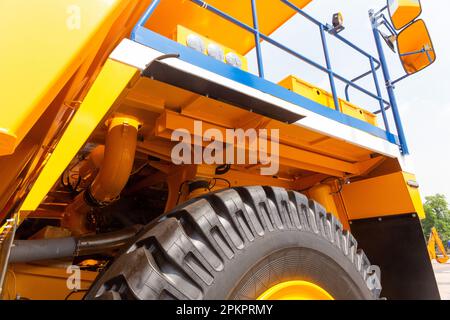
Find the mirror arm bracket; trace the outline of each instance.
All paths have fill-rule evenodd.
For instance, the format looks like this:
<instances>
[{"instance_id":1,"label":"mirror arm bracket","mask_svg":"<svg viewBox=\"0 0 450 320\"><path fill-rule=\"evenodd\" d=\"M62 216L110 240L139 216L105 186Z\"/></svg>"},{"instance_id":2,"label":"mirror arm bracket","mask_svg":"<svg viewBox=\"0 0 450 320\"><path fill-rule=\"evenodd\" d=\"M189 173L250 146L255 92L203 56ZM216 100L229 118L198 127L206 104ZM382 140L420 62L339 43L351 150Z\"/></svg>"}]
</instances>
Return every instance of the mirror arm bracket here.
<instances>
[{"instance_id":1,"label":"mirror arm bracket","mask_svg":"<svg viewBox=\"0 0 450 320\"><path fill-rule=\"evenodd\" d=\"M411 76L411 74L405 74L405 75L391 82L391 85L394 85L399 82Z\"/></svg>"},{"instance_id":2,"label":"mirror arm bracket","mask_svg":"<svg viewBox=\"0 0 450 320\"><path fill-rule=\"evenodd\" d=\"M392 34L393 35L398 36L398 34L393 26L389 21L384 14L380 14L382 15L380 16L383 21L379 24L381 25L385 25L387 28Z\"/></svg>"},{"instance_id":3,"label":"mirror arm bracket","mask_svg":"<svg viewBox=\"0 0 450 320\"><path fill-rule=\"evenodd\" d=\"M388 80L390 81L386 81L386 83L385 83L387 88L390 88L395 89L395 81Z\"/></svg>"},{"instance_id":4,"label":"mirror arm bracket","mask_svg":"<svg viewBox=\"0 0 450 320\"><path fill-rule=\"evenodd\" d=\"M378 18L384 11L388 9L388 5L385 6L377 12L375 13L373 10L372 13L373 17Z\"/></svg>"},{"instance_id":5,"label":"mirror arm bracket","mask_svg":"<svg viewBox=\"0 0 450 320\"><path fill-rule=\"evenodd\" d=\"M382 12L385 10L383 9L379 11L379 12L375 14L373 10L369 11L369 14L371 18L373 25L374 26L378 28L379 27L383 25L385 26L392 35L398 36L398 34L393 26ZM387 7L388 6L384 7L387 8Z\"/></svg>"}]
</instances>

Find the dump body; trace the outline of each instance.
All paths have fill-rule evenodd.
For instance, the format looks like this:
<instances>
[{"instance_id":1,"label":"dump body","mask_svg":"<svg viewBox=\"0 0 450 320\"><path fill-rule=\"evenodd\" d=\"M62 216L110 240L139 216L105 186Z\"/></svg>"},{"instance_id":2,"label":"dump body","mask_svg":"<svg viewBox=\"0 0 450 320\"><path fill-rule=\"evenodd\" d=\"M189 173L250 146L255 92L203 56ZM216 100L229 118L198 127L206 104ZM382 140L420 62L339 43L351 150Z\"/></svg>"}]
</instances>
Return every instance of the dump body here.
<instances>
[{"instance_id":1,"label":"dump body","mask_svg":"<svg viewBox=\"0 0 450 320\"><path fill-rule=\"evenodd\" d=\"M22 1L6 0L0 4L2 15L0 30L3 36L1 45L2 57L1 62L2 74L1 81L3 106L8 106L0 110L0 155L11 155L29 131L50 105L57 99L56 103L64 103L67 108L75 107L76 101L82 99L111 50L130 32L139 17L150 1L73 1ZM39 10L34 9L38 6Z\"/></svg>"}]
</instances>

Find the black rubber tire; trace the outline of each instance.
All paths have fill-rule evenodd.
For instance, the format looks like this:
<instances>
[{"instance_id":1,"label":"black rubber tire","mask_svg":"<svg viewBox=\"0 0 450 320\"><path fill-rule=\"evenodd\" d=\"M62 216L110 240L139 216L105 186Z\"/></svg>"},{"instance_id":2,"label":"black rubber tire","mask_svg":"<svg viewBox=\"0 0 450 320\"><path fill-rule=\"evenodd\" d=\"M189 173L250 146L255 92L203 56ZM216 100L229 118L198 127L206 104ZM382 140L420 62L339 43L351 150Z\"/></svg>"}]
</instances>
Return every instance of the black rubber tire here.
<instances>
[{"instance_id":1,"label":"black rubber tire","mask_svg":"<svg viewBox=\"0 0 450 320\"><path fill-rule=\"evenodd\" d=\"M144 228L129 247L100 275L85 297L87 299L255 299L269 287L287 280L306 280L318 284L336 299L378 299L381 291L379 269L371 264L362 250L358 250L356 241L349 232L343 231L341 223L331 214L327 214L323 207L298 192L272 187L245 187L229 189L206 195L178 207L173 211Z\"/></svg>"}]
</instances>

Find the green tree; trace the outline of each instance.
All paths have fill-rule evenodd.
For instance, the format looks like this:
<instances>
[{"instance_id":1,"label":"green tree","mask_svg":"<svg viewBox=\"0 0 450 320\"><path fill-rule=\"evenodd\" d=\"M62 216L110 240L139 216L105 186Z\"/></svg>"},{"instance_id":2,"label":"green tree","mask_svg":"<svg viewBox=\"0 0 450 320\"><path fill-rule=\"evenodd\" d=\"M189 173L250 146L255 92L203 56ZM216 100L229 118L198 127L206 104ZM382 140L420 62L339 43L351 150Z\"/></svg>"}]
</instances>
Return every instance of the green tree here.
<instances>
[{"instance_id":1,"label":"green tree","mask_svg":"<svg viewBox=\"0 0 450 320\"><path fill-rule=\"evenodd\" d=\"M422 221L423 231L428 240L432 227L436 228L445 246L450 239L450 213L448 204L445 196L441 194L437 194L433 196L429 196L425 198L424 209L425 209L426 217L427 218Z\"/></svg>"}]
</instances>

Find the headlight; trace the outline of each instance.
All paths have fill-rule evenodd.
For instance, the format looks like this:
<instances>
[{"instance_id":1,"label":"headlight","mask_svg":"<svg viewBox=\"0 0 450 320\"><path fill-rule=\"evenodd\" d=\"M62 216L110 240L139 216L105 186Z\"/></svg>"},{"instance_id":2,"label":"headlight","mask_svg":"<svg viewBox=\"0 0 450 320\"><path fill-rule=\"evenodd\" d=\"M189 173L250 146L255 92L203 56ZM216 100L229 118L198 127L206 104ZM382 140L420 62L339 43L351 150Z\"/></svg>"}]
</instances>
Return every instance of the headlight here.
<instances>
[{"instance_id":1,"label":"headlight","mask_svg":"<svg viewBox=\"0 0 450 320\"><path fill-rule=\"evenodd\" d=\"M216 60L223 61L224 59L224 52L223 50L220 46L210 43L207 48L207 52L208 56L215 58Z\"/></svg>"},{"instance_id":2,"label":"headlight","mask_svg":"<svg viewBox=\"0 0 450 320\"><path fill-rule=\"evenodd\" d=\"M225 58L227 64L231 65L235 67L240 68L242 67L242 62L240 58L234 53L231 52L227 54Z\"/></svg>"},{"instance_id":3,"label":"headlight","mask_svg":"<svg viewBox=\"0 0 450 320\"><path fill-rule=\"evenodd\" d=\"M203 53L205 50L205 46L204 42L201 37L198 36L194 34L190 34L187 38L187 46L195 50Z\"/></svg>"}]
</instances>

